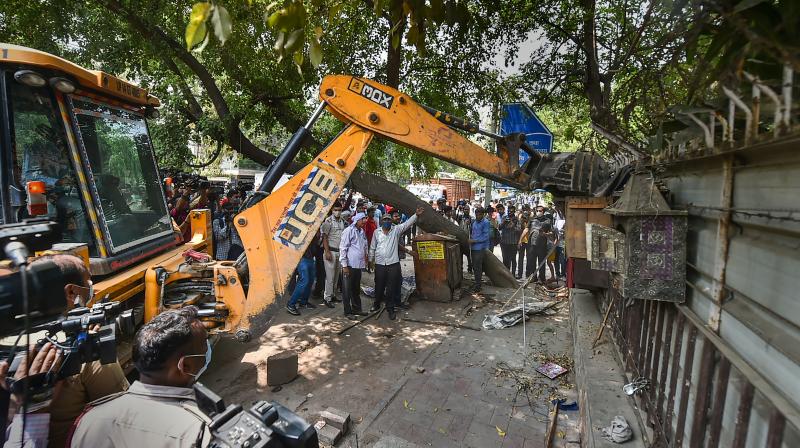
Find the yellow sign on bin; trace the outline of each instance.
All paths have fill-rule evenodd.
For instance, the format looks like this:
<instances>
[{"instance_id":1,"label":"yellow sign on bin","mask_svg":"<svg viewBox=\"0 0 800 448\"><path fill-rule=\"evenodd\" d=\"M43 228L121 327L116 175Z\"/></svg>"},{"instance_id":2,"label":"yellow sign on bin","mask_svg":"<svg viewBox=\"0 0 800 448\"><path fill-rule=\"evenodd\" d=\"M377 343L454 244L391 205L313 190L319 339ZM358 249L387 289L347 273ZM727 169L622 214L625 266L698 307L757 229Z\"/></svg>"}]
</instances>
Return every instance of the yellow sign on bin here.
<instances>
[{"instance_id":1,"label":"yellow sign on bin","mask_svg":"<svg viewBox=\"0 0 800 448\"><path fill-rule=\"evenodd\" d=\"M418 241L417 244L417 249L419 256L420 260L440 260L445 258L444 253L444 246L441 242L435 241Z\"/></svg>"}]
</instances>

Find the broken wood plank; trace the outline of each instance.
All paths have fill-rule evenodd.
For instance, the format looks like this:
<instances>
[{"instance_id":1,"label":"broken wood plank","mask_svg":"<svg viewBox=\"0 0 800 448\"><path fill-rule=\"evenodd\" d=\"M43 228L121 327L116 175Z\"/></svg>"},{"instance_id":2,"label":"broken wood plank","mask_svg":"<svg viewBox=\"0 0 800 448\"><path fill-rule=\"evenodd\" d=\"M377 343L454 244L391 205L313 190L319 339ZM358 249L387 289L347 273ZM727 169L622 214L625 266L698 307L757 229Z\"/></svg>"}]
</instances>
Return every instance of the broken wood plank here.
<instances>
[{"instance_id":1,"label":"broken wood plank","mask_svg":"<svg viewBox=\"0 0 800 448\"><path fill-rule=\"evenodd\" d=\"M552 443L555 432L558 417L559 405L559 401L556 399L552 410L549 414L550 419L546 435L545 442L545 447L550 448L552 445Z\"/></svg>"},{"instance_id":2,"label":"broken wood plank","mask_svg":"<svg viewBox=\"0 0 800 448\"><path fill-rule=\"evenodd\" d=\"M617 296L618 295L612 292L612 297L607 309L603 320L601 326L595 339L592 344L593 349L602 336L608 320L610 314Z\"/></svg>"}]
</instances>

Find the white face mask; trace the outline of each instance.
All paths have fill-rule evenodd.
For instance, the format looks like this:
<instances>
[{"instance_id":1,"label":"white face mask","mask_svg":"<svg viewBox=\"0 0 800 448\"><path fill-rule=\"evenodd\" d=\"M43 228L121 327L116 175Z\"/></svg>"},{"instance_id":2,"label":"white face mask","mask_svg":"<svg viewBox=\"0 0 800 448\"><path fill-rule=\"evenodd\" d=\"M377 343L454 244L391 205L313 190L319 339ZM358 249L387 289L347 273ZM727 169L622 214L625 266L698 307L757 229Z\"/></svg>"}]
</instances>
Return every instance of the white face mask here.
<instances>
[{"instance_id":1,"label":"white face mask","mask_svg":"<svg viewBox=\"0 0 800 448\"><path fill-rule=\"evenodd\" d=\"M180 371L188 375L192 376L195 383L201 375L205 372L210 364L212 355L212 347L209 340L207 338L207 350L205 354L201 355L186 355L181 358L178 366ZM205 363L196 374L189 373L183 370L183 360L188 357L199 357L204 355L205 359Z\"/></svg>"},{"instance_id":2,"label":"white face mask","mask_svg":"<svg viewBox=\"0 0 800 448\"><path fill-rule=\"evenodd\" d=\"M341 214L341 211L336 211L335 209L332 213L332 214L335 218L339 218Z\"/></svg>"}]
</instances>

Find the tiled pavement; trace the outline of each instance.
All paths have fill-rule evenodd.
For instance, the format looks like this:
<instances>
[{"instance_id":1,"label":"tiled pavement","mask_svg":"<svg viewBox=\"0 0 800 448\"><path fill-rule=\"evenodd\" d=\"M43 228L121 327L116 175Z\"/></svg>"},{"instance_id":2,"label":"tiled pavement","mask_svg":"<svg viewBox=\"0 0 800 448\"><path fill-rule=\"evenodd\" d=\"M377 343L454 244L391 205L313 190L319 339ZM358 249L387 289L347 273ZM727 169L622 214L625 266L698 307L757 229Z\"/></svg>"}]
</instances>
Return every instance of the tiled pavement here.
<instances>
[{"instance_id":1,"label":"tiled pavement","mask_svg":"<svg viewBox=\"0 0 800 448\"><path fill-rule=\"evenodd\" d=\"M528 356L523 364L522 326L509 329L477 332L456 328L440 345L436 346L421 365L425 371L410 369L390 403L367 428L359 428L366 446L386 435L400 438L420 446L447 447L543 447L548 421L548 399L551 394L574 399L571 374L553 381L533 371L536 355L544 352L552 354L571 354L571 343L565 302L556 316L534 317L527 325ZM524 393L518 394L516 380L495 376L495 368L501 361L517 367L524 365L522 373L536 383L530 394L531 406ZM561 411L553 446L574 446L569 441L577 442L577 412ZM482 315L472 317L471 325L479 325Z\"/></svg>"}]
</instances>

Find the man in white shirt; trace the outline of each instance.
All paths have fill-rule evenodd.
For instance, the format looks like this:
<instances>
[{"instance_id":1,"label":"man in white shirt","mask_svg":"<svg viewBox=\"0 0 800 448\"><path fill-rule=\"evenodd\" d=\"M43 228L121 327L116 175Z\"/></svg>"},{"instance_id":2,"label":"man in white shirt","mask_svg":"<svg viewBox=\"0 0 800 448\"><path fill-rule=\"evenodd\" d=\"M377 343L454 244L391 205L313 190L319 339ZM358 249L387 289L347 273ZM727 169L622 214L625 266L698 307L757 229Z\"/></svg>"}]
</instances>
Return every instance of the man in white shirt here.
<instances>
[{"instance_id":1,"label":"man in white shirt","mask_svg":"<svg viewBox=\"0 0 800 448\"><path fill-rule=\"evenodd\" d=\"M401 224L393 226L391 217L387 215L381 222L381 226L373 235L369 250L369 260L375 267L375 302L370 311L377 311L386 296L386 303L389 319L394 320L396 316L395 308L400 306L400 292L402 277L399 259L399 242L401 237L416 221L418 216L422 214L424 209L420 207L412 217ZM388 294L384 293L388 287Z\"/></svg>"}]
</instances>

